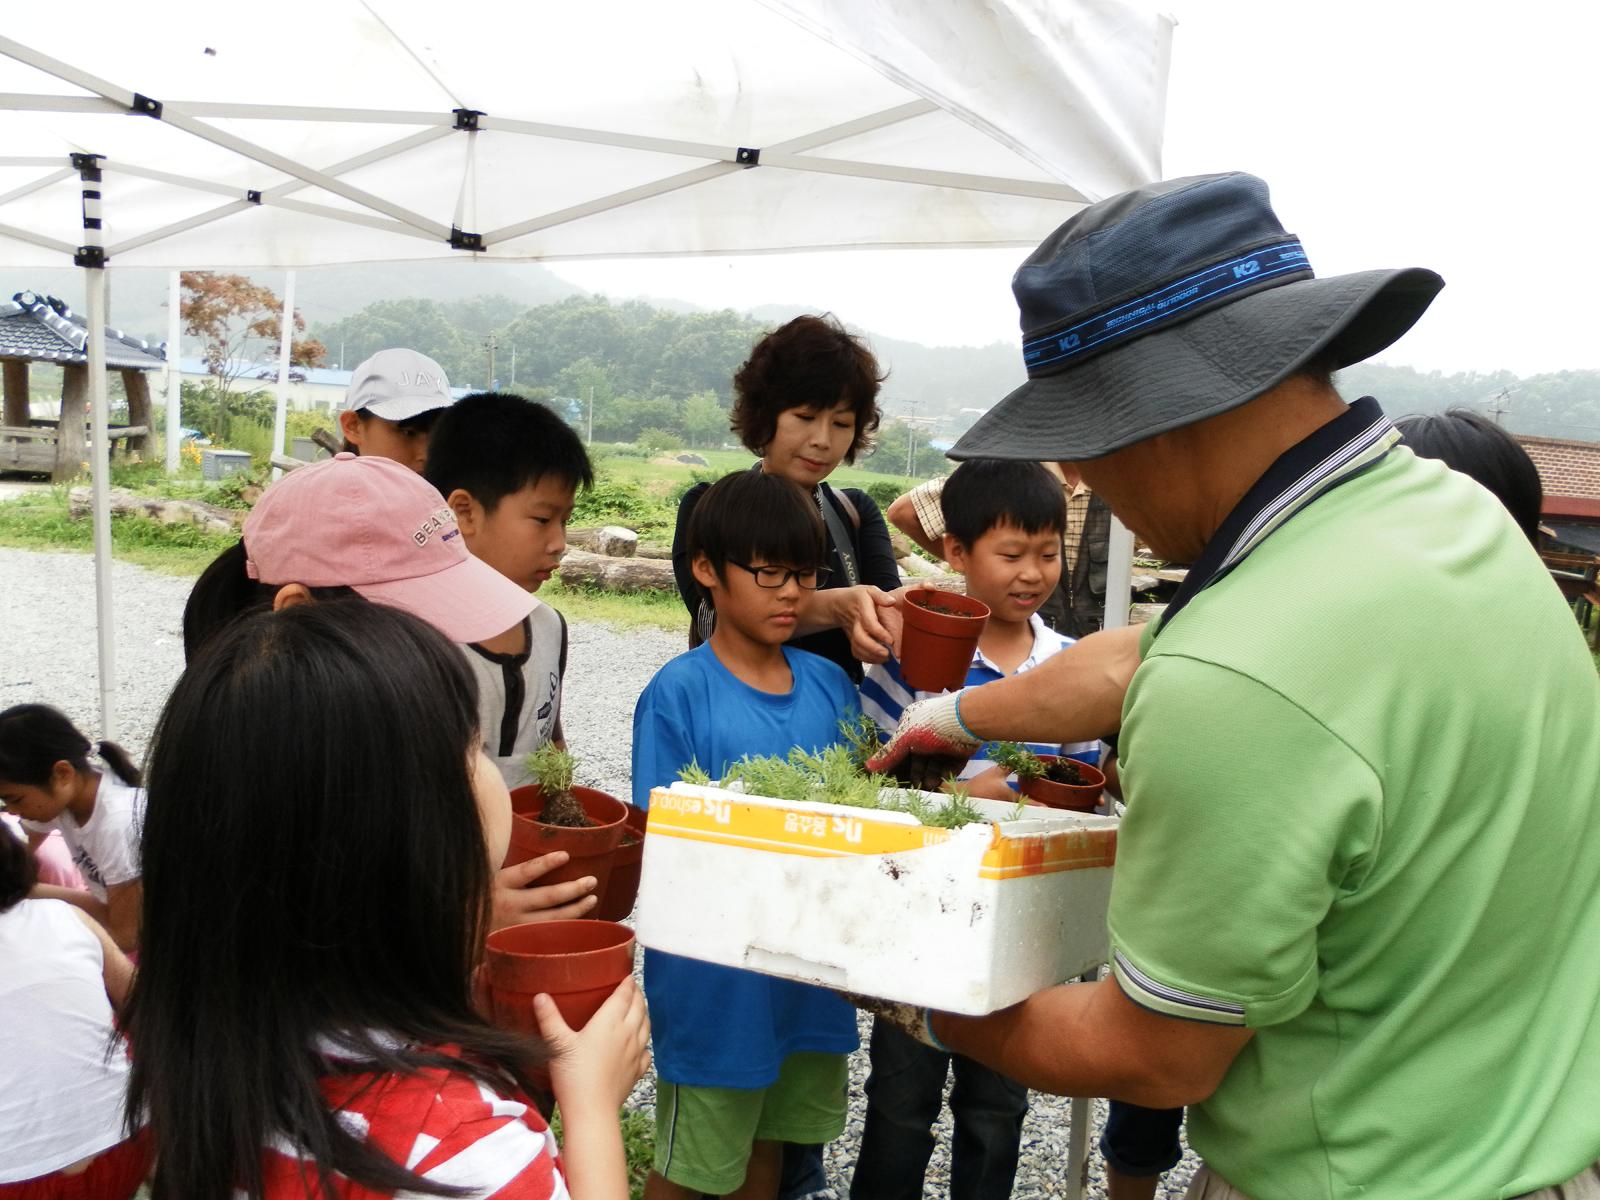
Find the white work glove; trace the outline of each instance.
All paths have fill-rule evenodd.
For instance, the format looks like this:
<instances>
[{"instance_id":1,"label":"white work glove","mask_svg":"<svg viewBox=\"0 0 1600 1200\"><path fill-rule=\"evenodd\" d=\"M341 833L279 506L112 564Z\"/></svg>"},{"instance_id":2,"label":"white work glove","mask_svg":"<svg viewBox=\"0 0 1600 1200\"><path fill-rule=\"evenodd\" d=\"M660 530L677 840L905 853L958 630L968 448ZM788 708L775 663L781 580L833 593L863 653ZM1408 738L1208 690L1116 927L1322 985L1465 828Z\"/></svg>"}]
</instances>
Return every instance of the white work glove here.
<instances>
[{"instance_id":1,"label":"white work glove","mask_svg":"<svg viewBox=\"0 0 1600 1200\"><path fill-rule=\"evenodd\" d=\"M958 773L982 743L967 727L960 717L959 706L963 690L912 703L906 707L892 736L877 754L865 764L869 771L893 776L909 786L935 791L946 776Z\"/></svg>"}]
</instances>

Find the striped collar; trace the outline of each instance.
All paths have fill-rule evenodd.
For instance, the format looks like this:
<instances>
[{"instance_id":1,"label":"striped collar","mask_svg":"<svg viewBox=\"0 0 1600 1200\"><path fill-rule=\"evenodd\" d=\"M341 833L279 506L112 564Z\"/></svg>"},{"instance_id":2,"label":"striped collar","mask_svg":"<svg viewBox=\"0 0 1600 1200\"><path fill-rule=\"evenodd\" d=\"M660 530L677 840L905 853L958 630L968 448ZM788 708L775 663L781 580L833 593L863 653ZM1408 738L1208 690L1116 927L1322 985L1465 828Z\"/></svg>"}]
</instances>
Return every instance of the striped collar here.
<instances>
[{"instance_id":1,"label":"striped collar","mask_svg":"<svg viewBox=\"0 0 1600 1200\"><path fill-rule=\"evenodd\" d=\"M1371 396L1352 402L1348 410L1284 452L1251 487L1212 536L1162 616L1155 635L1163 632L1188 602L1243 561L1264 540L1314 500L1378 463L1399 440L1401 435Z\"/></svg>"},{"instance_id":2,"label":"striped collar","mask_svg":"<svg viewBox=\"0 0 1600 1200\"><path fill-rule=\"evenodd\" d=\"M1036 612L1029 616L1029 626L1033 636L1033 643L1028 656L1013 672L1005 671L985 654L980 646L975 649L974 657L969 669L976 668L987 670L1002 678L1036 667L1040 662L1073 643L1073 639L1064 636L1051 629Z\"/></svg>"}]
</instances>

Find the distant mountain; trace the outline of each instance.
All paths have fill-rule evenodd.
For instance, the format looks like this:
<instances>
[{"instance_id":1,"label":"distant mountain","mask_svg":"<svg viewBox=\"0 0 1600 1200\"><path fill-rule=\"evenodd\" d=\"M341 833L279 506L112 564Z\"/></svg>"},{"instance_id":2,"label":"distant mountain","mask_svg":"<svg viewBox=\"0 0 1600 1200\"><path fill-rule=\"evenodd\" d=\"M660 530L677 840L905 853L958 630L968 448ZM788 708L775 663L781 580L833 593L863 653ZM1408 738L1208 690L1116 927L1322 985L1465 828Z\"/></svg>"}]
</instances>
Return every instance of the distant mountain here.
<instances>
[{"instance_id":1,"label":"distant mountain","mask_svg":"<svg viewBox=\"0 0 1600 1200\"><path fill-rule=\"evenodd\" d=\"M497 374L512 370L509 355L532 311L588 294L539 264L440 261L419 263L378 263L300 270L296 277L296 304L313 332L327 339L330 366L340 361L339 331L363 325L381 346L409 337L420 347L459 343L447 368L478 385L488 334L504 337ZM1514 432L1600 441L1600 370L1566 371L1520 378L1508 372L1426 372L1371 361L1342 371L1338 381L1345 395L1375 394L1391 415L1438 411L1456 406L1488 411L1498 407L1503 424ZM932 347L862 330L889 374L882 393L890 417L933 418L926 435L949 439L966 429L981 411L989 408L1026 379L1017 342L976 347ZM624 325L646 323L652 310L669 318L658 332L715 328L716 347L689 341L675 349L681 362L666 376L638 380L639 391L660 386L670 393L712 386L726 397L731 369L761 330L813 309L780 303L757 306L744 313L721 313L673 298L611 298ZM166 337L167 271L141 268L113 269L111 273L111 325L157 343ZM613 347L584 327L560 328L556 346L530 328L522 352L527 380L554 386L560 367L553 363L541 378L535 363L552 352L565 364L588 355L602 363ZM25 289L50 293L80 311L84 303L81 270L0 268L0 299ZM432 301L434 328L416 328L422 310L403 301ZM260 271L254 277L276 290L283 288L282 271ZM373 306L397 308L382 324L369 320ZM347 367L369 347L345 345Z\"/></svg>"},{"instance_id":2,"label":"distant mountain","mask_svg":"<svg viewBox=\"0 0 1600 1200\"><path fill-rule=\"evenodd\" d=\"M378 263L304 269L296 272L296 306L309 325L327 324L355 314L375 302L388 299L422 297L444 302L499 295L515 302L519 309L551 303L583 292L539 264L453 261ZM167 337L168 272L158 268L113 268L110 273L112 325L158 343ZM0 297L7 298L24 289L56 295L81 312L85 300L80 269L23 269L0 266ZM246 272L281 294L285 277L282 271Z\"/></svg>"},{"instance_id":3,"label":"distant mountain","mask_svg":"<svg viewBox=\"0 0 1600 1200\"><path fill-rule=\"evenodd\" d=\"M1345 398L1373 394L1391 417L1438 412L1457 407L1493 414L1514 433L1600 442L1600 370L1566 371L1519 377L1507 371L1444 373L1370 362L1349 367L1335 378Z\"/></svg>"}]
</instances>

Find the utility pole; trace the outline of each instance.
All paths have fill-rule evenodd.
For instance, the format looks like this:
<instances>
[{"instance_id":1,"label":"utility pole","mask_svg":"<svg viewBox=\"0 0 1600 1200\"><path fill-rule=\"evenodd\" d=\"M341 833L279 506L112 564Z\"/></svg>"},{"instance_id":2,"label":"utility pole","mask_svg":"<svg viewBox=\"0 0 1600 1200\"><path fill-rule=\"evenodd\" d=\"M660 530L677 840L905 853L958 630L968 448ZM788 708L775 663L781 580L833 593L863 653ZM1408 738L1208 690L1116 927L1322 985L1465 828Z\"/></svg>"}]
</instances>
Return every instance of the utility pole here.
<instances>
[{"instance_id":1,"label":"utility pole","mask_svg":"<svg viewBox=\"0 0 1600 1200\"><path fill-rule=\"evenodd\" d=\"M487 390L493 390L495 385L495 351L497 345L495 335L491 333L483 342L488 354L488 377Z\"/></svg>"},{"instance_id":2,"label":"utility pole","mask_svg":"<svg viewBox=\"0 0 1600 1200\"><path fill-rule=\"evenodd\" d=\"M589 389L589 394L586 444L592 446L593 434L594 394L594 387L591 385Z\"/></svg>"},{"instance_id":3,"label":"utility pole","mask_svg":"<svg viewBox=\"0 0 1600 1200\"><path fill-rule=\"evenodd\" d=\"M1503 389L1493 397L1493 401L1489 410L1496 424L1503 425L1503 417L1509 410L1509 399L1513 389L1508 387Z\"/></svg>"},{"instance_id":4,"label":"utility pole","mask_svg":"<svg viewBox=\"0 0 1600 1200\"><path fill-rule=\"evenodd\" d=\"M917 405L917 401L911 401L910 406L910 411L906 419L907 433L907 463L905 473L906 477L911 477L913 473L915 438L915 413Z\"/></svg>"},{"instance_id":5,"label":"utility pole","mask_svg":"<svg viewBox=\"0 0 1600 1200\"><path fill-rule=\"evenodd\" d=\"M909 406L910 410L907 415L901 418L907 430L907 451L905 475L909 478L915 478L917 442L917 430L919 426L931 427L938 424L939 418L935 417L916 418L915 412L919 402L912 401Z\"/></svg>"},{"instance_id":6,"label":"utility pole","mask_svg":"<svg viewBox=\"0 0 1600 1200\"><path fill-rule=\"evenodd\" d=\"M514 390L516 381L516 346L514 342L512 347L510 375L510 382L509 387Z\"/></svg>"}]
</instances>

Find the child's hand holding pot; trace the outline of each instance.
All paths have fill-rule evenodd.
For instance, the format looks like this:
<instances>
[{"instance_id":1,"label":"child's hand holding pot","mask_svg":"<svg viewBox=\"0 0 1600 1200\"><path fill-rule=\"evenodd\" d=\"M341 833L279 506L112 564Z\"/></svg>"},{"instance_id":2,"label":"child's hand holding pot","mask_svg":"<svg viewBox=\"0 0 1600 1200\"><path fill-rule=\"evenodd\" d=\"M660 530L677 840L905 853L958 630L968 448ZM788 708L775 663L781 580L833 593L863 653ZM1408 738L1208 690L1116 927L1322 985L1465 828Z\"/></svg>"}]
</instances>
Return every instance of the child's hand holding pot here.
<instances>
[{"instance_id":1,"label":"child's hand holding pot","mask_svg":"<svg viewBox=\"0 0 1600 1200\"><path fill-rule=\"evenodd\" d=\"M568 1118L577 1104L604 1107L613 1117L650 1065L650 1029L644 995L632 977L623 980L581 1031L571 1030L550 996L542 994L535 998L535 1010L542 1036L550 1050L549 1071L557 1100Z\"/></svg>"}]
</instances>

